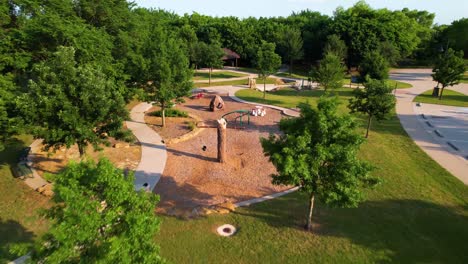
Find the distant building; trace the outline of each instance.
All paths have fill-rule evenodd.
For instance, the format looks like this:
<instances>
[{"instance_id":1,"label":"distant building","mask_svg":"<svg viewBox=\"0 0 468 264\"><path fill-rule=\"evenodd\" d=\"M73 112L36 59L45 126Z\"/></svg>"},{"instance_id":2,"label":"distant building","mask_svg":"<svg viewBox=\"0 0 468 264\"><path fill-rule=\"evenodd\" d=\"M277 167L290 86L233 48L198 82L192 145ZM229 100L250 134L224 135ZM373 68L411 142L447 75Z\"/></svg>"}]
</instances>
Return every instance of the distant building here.
<instances>
[{"instance_id":1,"label":"distant building","mask_svg":"<svg viewBox=\"0 0 468 264\"><path fill-rule=\"evenodd\" d=\"M238 65L238 59L240 59L240 55L233 51L229 49L225 48L223 48L223 50L225 54L222 59L225 63L225 65L229 65L235 67L239 66Z\"/></svg>"}]
</instances>

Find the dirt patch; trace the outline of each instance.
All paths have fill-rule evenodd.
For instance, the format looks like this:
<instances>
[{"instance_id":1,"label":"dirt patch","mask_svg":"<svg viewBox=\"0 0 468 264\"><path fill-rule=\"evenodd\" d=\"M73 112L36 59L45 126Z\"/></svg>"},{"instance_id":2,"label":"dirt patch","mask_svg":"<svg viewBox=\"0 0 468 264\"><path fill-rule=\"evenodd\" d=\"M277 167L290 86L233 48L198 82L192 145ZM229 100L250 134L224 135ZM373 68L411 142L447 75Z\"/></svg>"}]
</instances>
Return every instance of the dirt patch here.
<instances>
[{"instance_id":1,"label":"dirt patch","mask_svg":"<svg viewBox=\"0 0 468 264\"><path fill-rule=\"evenodd\" d=\"M217 132L215 128L207 128L194 137L184 142L167 145L168 157L163 175L154 191L162 196L158 210L163 212L174 206L181 208L193 208L199 206L207 206L228 201L235 202L263 196L290 188L286 186L275 186L271 184L271 174L276 173L276 169L263 154L263 150L259 141L260 137L266 137L271 133L279 133L278 123L282 117L281 112L267 107L267 114L263 117L250 116L250 125L247 124L247 116L243 117L244 126L240 125L237 113L226 116L228 123L227 138L227 161L224 165L217 162ZM221 97L226 104L225 109L217 112L209 112L209 104L212 96L207 96L199 99L188 99L185 103L175 106L180 110L192 113L210 123L225 114L235 110L251 110L255 106L236 102L226 96Z\"/></svg>"},{"instance_id":2,"label":"dirt patch","mask_svg":"<svg viewBox=\"0 0 468 264\"><path fill-rule=\"evenodd\" d=\"M88 146L86 153L87 157L97 161L100 157L106 157L117 167L123 169L135 170L139 163L141 156L141 147L137 144L131 145L125 142L111 140L111 147L102 146L102 151L94 151L93 146ZM63 147L53 152L51 149L49 152L42 150L43 146L41 145L37 150L33 150L32 155L33 167L42 178L45 172L55 174L65 167L71 160L78 161L80 160L78 148L76 145L68 149Z\"/></svg>"},{"instance_id":3,"label":"dirt patch","mask_svg":"<svg viewBox=\"0 0 468 264\"><path fill-rule=\"evenodd\" d=\"M164 140L168 140L177 138L190 132L191 132L196 125L197 121L191 117L166 117L166 127L162 128L162 118L154 116L148 114L154 111L160 110L160 107L154 106L148 110L144 117L145 123L161 136Z\"/></svg>"}]
</instances>

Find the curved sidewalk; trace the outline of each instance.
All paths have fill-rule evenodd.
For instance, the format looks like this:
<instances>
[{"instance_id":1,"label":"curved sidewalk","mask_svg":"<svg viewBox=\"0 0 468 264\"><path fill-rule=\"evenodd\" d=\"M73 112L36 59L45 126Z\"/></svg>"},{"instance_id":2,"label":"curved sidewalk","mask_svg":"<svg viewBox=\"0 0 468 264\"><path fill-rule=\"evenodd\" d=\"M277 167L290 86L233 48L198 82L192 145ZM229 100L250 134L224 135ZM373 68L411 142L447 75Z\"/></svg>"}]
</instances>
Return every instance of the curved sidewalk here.
<instances>
[{"instance_id":1,"label":"curved sidewalk","mask_svg":"<svg viewBox=\"0 0 468 264\"><path fill-rule=\"evenodd\" d=\"M396 112L402 126L415 143L433 159L456 177L466 184L468 184L468 161L464 159L444 142L438 139L433 135L427 132L417 114L415 113L413 100L418 95L436 86L436 83L432 81L430 69L400 69L391 72L391 79L407 82L414 86L413 88L405 89L397 89L395 95L397 100L396 107ZM453 87L454 90L467 94L468 90L466 84Z\"/></svg>"},{"instance_id":2,"label":"curved sidewalk","mask_svg":"<svg viewBox=\"0 0 468 264\"><path fill-rule=\"evenodd\" d=\"M167 158L166 147L162 142L162 138L155 131L145 124L144 117L146 111L150 109L153 105L146 103L140 103L132 109L130 113L131 121L126 121L126 124L139 141L141 145L141 159L135 173L135 189L138 190L144 188L152 191L158 182L164 170ZM148 187L144 187L145 183L149 185Z\"/></svg>"},{"instance_id":3,"label":"curved sidewalk","mask_svg":"<svg viewBox=\"0 0 468 264\"><path fill-rule=\"evenodd\" d=\"M300 114L300 112L293 109L286 108L277 106L259 103L246 101L239 98L235 96L235 93L240 90L244 89L248 89L250 88L235 86L212 86L214 87L209 87L197 89L197 90L201 91L212 92L223 92L227 93L229 97L235 101L247 104L262 106L274 109L281 111L285 115L293 117L298 117Z\"/></svg>"}]
</instances>

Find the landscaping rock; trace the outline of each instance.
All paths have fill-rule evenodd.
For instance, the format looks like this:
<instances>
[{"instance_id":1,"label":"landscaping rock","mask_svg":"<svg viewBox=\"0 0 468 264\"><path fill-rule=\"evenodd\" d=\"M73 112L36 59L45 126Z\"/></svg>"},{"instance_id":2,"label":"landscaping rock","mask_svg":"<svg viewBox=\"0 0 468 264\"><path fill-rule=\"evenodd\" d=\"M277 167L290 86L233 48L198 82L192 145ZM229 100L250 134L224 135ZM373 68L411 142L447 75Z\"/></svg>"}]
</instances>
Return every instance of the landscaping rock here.
<instances>
[{"instance_id":1,"label":"landscaping rock","mask_svg":"<svg viewBox=\"0 0 468 264\"><path fill-rule=\"evenodd\" d=\"M129 143L120 142L115 144L114 145L113 147L118 149L121 148L128 148L130 147Z\"/></svg>"},{"instance_id":2,"label":"landscaping rock","mask_svg":"<svg viewBox=\"0 0 468 264\"><path fill-rule=\"evenodd\" d=\"M222 99L219 95L216 95L210 102L209 109L214 112L215 111L224 109L225 105L224 101Z\"/></svg>"},{"instance_id":3,"label":"landscaping rock","mask_svg":"<svg viewBox=\"0 0 468 264\"><path fill-rule=\"evenodd\" d=\"M217 213L222 214L227 214L231 212L230 210L223 208L217 208Z\"/></svg>"},{"instance_id":4,"label":"landscaping rock","mask_svg":"<svg viewBox=\"0 0 468 264\"><path fill-rule=\"evenodd\" d=\"M46 184L36 189L36 191L37 191L43 195L49 197L53 196L54 193L53 192L52 188L53 188L52 184L48 183L50 184Z\"/></svg>"},{"instance_id":5,"label":"landscaping rock","mask_svg":"<svg viewBox=\"0 0 468 264\"><path fill-rule=\"evenodd\" d=\"M226 209L230 211L235 211L236 208L235 205L230 202L224 202L226 203L218 204L217 207L219 208Z\"/></svg>"}]
</instances>

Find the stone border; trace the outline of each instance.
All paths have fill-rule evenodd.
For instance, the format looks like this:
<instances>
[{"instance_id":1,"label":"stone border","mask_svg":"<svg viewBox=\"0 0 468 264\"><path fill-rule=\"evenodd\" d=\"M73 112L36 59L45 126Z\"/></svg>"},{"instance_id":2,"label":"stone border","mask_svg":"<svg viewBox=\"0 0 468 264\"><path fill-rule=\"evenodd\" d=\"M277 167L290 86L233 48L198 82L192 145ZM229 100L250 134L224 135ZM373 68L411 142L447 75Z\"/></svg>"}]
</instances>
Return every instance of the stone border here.
<instances>
[{"instance_id":1,"label":"stone border","mask_svg":"<svg viewBox=\"0 0 468 264\"><path fill-rule=\"evenodd\" d=\"M294 187L292 188L281 192L275 193L261 197L239 202L234 204L235 207L243 207L262 202L269 200L286 195L287 194L297 191L301 187Z\"/></svg>"},{"instance_id":2,"label":"stone border","mask_svg":"<svg viewBox=\"0 0 468 264\"><path fill-rule=\"evenodd\" d=\"M199 117L193 114L189 113L188 115L195 120L194 129L191 131L183 135L176 138L165 140L166 145L175 144L183 142L188 140L196 136L204 130L204 128L201 128L197 126L197 123L203 121Z\"/></svg>"}]
</instances>

